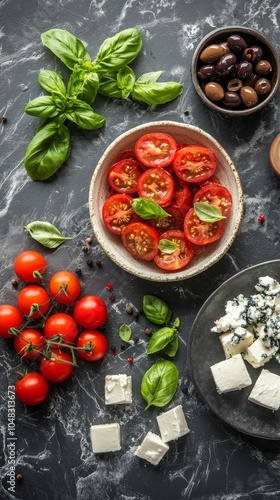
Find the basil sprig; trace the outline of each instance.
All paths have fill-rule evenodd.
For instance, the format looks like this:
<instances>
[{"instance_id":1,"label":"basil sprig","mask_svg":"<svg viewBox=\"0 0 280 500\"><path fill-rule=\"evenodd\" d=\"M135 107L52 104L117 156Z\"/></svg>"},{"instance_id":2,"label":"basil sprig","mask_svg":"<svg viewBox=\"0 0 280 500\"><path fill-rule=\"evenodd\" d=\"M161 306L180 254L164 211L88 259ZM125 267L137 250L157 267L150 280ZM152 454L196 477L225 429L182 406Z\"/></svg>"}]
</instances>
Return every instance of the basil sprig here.
<instances>
[{"instance_id":1,"label":"basil sprig","mask_svg":"<svg viewBox=\"0 0 280 500\"><path fill-rule=\"evenodd\" d=\"M31 237L46 247L52 249L57 247L67 240L72 239L71 237L66 237L62 235L62 234L55 226L48 222L40 221L34 221L23 227L29 232Z\"/></svg>"},{"instance_id":2,"label":"basil sprig","mask_svg":"<svg viewBox=\"0 0 280 500\"><path fill-rule=\"evenodd\" d=\"M194 204L194 210L197 216L201 221L213 223L226 218L227 217L223 216L219 208L206 202L197 202L195 203Z\"/></svg>"},{"instance_id":3,"label":"basil sprig","mask_svg":"<svg viewBox=\"0 0 280 500\"><path fill-rule=\"evenodd\" d=\"M150 339L148 345L147 350L147 354L152 354L163 350L165 353L171 357L173 357L176 355L179 345L178 335L178 331L177 327L178 327L180 323L179 318L176 319L172 327L165 327L161 328L154 333Z\"/></svg>"},{"instance_id":4,"label":"basil sprig","mask_svg":"<svg viewBox=\"0 0 280 500\"><path fill-rule=\"evenodd\" d=\"M179 375L178 370L175 364L168 360L160 360L153 365L144 375L141 382L141 394L147 403L146 410L152 405L158 407L162 407L168 404L175 395L178 385Z\"/></svg>"},{"instance_id":5,"label":"basil sprig","mask_svg":"<svg viewBox=\"0 0 280 500\"><path fill-rule=\"evenodd\" d=\"M151 200L149 200L145 198L139 197L140 198L135 198L132 202L132 208L136 214L140 216L142 219L147 220L156 219L160 219L171 216L162 208L162 207L155 202Z\"/></svg>"},{"instance_id":6,"label":"basil sprig","mask_svg":"<svg viewBox=\"0 0 280 500\"><path fill-rule=\"evenodd\" d=\"M145 295L143 298L143 311L147 319L153 323L159 325L163 324L167 325L172 315L172 311L164 300L152 295Z\"/></svg>"}]
</instances>

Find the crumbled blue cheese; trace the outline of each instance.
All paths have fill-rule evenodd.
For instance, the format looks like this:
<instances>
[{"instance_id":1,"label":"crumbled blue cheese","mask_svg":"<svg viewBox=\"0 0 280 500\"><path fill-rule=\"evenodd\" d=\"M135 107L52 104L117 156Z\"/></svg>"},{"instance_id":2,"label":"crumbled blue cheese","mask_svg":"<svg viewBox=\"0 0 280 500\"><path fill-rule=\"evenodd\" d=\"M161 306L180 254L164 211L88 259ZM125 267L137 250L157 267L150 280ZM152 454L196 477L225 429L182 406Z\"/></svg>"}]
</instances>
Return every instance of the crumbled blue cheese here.
<instances>
[{"instance_id":1,"label":"crumbled blue cheese","mask_svg":"<svg viewBox=\"0 0 280 500\"><path fill-rule=\"evenodd\" d=\"M238 327L233 331L224 333L219 336L226 358L229 358L237 354L241 353L254 342L254 335L243 327Z\"/></svg>"},{"instance_id":2,"label":"crumbled blue cheese","mask_svg":"<svg viewBox=\"0 0 280 500\"><path fill-rule=\"evenodd\" d=\"M115 375L105 375L105 405L116 404L132 404L132 377L125 374L119 374Z\"/></svg>"},{"instance_id":3,"label":"crumbled blue cheese","mask_svg":"<svg viewBox=\"0 0 280 500\"><path fill-rule=\"evenodd\" d=\"M255 368L261 367L266 363L274 356L278 349L276 346L271 348L266 347L262 339L258 338L249 346L243 354L244 359L248 362Z\"/></svg>"},{"instance_id":4,"label":"crumbled blue cheese","mask_svg":"<svg viewBox=\"0 0 280 500\"><path fill-rule=\"evenodd\" d=\"M252 402L261 406L263 406L274 411L278 410L280 406L280 376L270 372L266 369L262 369L261 373L258 378L248 398Z\"/></svg>"},{"instance_id":5,"label":"crumbled blue cheese","mask_svg":"<svg viewBox=\"0 0 280 500\"><path fill-rule=\"evenodd\" d=\"M252 383L251 379L241 354L237 354L230 358L224 360L210 367L216 386L217 390L220 394L232 391L239 390L248 386Z\"/></svg>"},{"instance_id":6,"label":"crumbled blue cheese","mask_svg":"<svg viewBox=\"0 0 280 500\"><path fill-rule=\"evenodd\" d=\"M165 454L169 450L169 446L165 443L163 441L159 436L149 431L140 445L136 450L134 454L139 457L144 459L154 465L157 465L161 460Z\"/></svg>"},{"instance_id":7,"label":"crumbled blue cheese","mask_svg":"<svg viewBox=\"0 0 280 500\"><path fill-rule=\"evenodd\" d=\"M119 451L121 447L120 426L119 423L109 423L111 424L92 425L90 429L90 435L91 439L92 449L94 453L101 453Z\"/></svg>"},{"instance_id":8,"label":"crumbled blue cheese","mask_svg":"<svg viewBox=\"0 0 280 500\"><path fill-rule=\"evenodd\" d=\"M161 414L156 417L158 424L161 436L163 442L168 442L174 439L177 439L187 434L189 430L185 416L181 405L178 405L170 410Z\"/></svg>"},{"instance_id":9,"label":"crumbled blue cheese","mask_svg":"<svg viewBox=\"0 0 280 500\"><path fill-rule=\"evenodd\" d=\"M275 295L280 294L280 285L278 281L268 276L264 276L266 277L260 277L256 286L255 285L256 290L264 293L267 295Z\"/></svg>"}]
</instances>

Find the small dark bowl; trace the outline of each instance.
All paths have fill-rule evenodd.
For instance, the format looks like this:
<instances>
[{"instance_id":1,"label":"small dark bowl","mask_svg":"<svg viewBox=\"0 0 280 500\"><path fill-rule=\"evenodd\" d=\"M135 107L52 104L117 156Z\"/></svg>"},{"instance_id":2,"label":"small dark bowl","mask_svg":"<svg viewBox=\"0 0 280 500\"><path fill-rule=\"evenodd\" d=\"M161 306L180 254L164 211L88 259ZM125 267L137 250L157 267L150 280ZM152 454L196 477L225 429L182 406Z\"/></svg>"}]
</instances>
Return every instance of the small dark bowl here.
<instances>
[{"instance_id":1,"label":"small dark bowl","mask_svg":"<svg viewBox=\"0 0 280 500\"><path fill-rule=\"evenodd\" d=\"M246 116L261 110L270 103L278 89L280 81L280 62L278 54L276 50L269 40L261 33L253 29L237 26L229 26L231 27L220 28L211 32L203 38L197 47L193 55L191 69L192 82L197 93L204 104L213 110L231 116ZM203 82L200 82L197 76L198 69L204 64L199 59L200 55L205 48L212 44L219 44L226 41L229 35L237 34L243 37L249 46L255 45L260 46L263 50L263 58L269 61L272 67L271 78L270 77L271 89L270 93L262 97L259 96L259 101L257 105L247 108L243 105L235 109L226 108L221 101L211 101L204 92L203 87Z\"/></svg>"}]
</instances>

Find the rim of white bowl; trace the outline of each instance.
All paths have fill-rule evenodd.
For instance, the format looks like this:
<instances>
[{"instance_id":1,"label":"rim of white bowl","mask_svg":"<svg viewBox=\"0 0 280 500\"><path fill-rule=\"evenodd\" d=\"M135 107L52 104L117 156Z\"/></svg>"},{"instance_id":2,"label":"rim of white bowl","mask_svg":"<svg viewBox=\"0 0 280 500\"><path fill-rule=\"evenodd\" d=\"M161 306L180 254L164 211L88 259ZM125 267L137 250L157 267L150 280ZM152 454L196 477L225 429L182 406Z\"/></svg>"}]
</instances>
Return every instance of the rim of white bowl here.
<instances>
[{"instance_id":1,"label":"rim of white bowl","mask_svg":"<svg viewBox=\"0 0 280 500\"><path fill-rule=\"evenodd\" d=\"M151 281L164 282L179 281L191 278L205 271L220 260L226 253L231 246L238 232L242 219L244 208L243 190L237 169L228 154L216 139L207 132L196 126L168 120L147 122L123 132L107 147L97 164L91 179L89 193L89 206L90 218L94 234L99 244L108 257L123 270L139 278ZM122 247L120 237L109 232L102 221L102 202L96 200L96 193L100 196L100 187L106 180L106 171L104 171L104 164L120 143L124 142L125 144L121 151L128 149L127 143L133 144L138 138L149 130L156 131L157 128L159 132L165 132L175 136L179 133L189 132L200 136L202 140L194 143L207 145L215 149L227 164L234 179L236 188L237 201L229 217L231 229L230 234L225 230L221 239L209 246L210 256L208 250L193 258L189 265L180 270L172 272L160 269L153 262L136 260ZM136 136L130 141L131 135ZM120 154L119 150L116 155Z\"/></svg>"}]
</instances>

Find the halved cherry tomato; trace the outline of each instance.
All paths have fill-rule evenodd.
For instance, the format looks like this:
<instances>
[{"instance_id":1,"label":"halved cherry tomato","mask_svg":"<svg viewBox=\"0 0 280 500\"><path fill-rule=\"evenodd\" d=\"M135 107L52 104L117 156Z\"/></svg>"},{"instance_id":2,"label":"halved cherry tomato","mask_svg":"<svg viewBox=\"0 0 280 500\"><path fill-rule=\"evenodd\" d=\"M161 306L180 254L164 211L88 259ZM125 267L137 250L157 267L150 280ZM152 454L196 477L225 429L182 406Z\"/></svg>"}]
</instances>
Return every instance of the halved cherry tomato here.
<instances>
[{"instance_id":1,"label":"halved cherry tomato","mask_svg":"<svg viewBox=\"0 0 280 500\"><path fill-rule=\"evenodd\" d=\"M138 167L136 162L131 159L124 159L112 165L109 169L107 173L107 178L110 185L116 192L130 194L135 193L136 191L137 182L141 174L142 173Z\"/></svg>"},{"instance_id":2,"label":"halved cherry tomato","mask_svg":"<svg viewBox=\"0 0 280 500\"><path fill-rule=\"evenodd\" d=\"M140 196L146 198L155 202L159 205L163 207L167 206L171 202L174 192L174 181L171 175L165 170L161 168L148 168L140 177L137 184L137 191Z\"/></svg>"},{"instance_id":3,"label":"halved cherry tomato","mask_svg":"<svg viewBox=\"0 0 280 500\"><path fill-rule=\"evenodd\" d=\"M125 227L123 231L121 236L123 245L135 258L143 260L152 260L157 253L158 246L159 236L158 232L152 227L147 224L141 222L137 222L129 225Z\"/></svg>"},{"instance_id":4,"label":"halved cherry tomato","mask_svg":"<svg viewBox=\"0 0 280 500\"><path fill-rule=\"evenodd\" d=\"M16 336L14 343L14 348L17 353L21 356L28 359L34 359L38 357L43 350L45 345L44 342L44 337L41 332L35 329L31 328L26 328Z\"/></svg>"},{"instance_id":5,"label":"halved cherry tomato","mask_svg":"<svg viewBox=\"0 0 280 500\"><path fill-rule=\"evenodd\" d=\"M57 313L53 314L46 320L44 327L44 335L48 340L55 336L60 335L63 343L73 343L78 335L78 326L76 322L73 317L66 313L62 312ZM57 344L51 344L57 347Z\"/></svg>"},{"instance_id":6,"label":"halved cherry tomato","mask_svg":"<svg viewBox=\"0 0 280 500\"><path fill-rule=\"evenodd\" d=\"M214 175L212 175L212 176L198 184L198 187L202 188L208 185L215 184L221 184L221 183L218 178Z\"/></svg>"},{"instance_id":7,"label":"halved cherry tomato","mask_svg":"<svg viewBox=\"0 0 280 500\"><path fill-rule=\"evenodd\" d=\"M95 361L99 360L104 357L108 349L108 343L106 337L100 331L96 330L84 330L79 336L77 340L77 347L82 348L88 348L86 349L80 349L77 351L80 356L87 361Z\"/></svg>"},{"instance_id":8,"label":"halved cherry tomato","mask_svg":"<svg viewBox=\"0 0 280 500\"><path fill-rule=\"evenodd\" d=\"M169 230L183 230L183 224L186 211L182 209L176 207L172 205L169 205L163 209L170 215L159 219L151 219L147 222L157 230L159 234L161 234Z\"/></svg>"},{"instance_id":9,"label":"halved cherry tomato","mask_svg":"<svg viewBox=\"0 0 280 500\"><path fill-rule=\"evenodd\" d=\"M191 242L187 240L183 231L178 231L173 230L163 233L160 238L160 241L165 240L169 240L177 245L177 248L171 253L162 251L159 249L157 254L154 259L155 263L162 269L170 271L180 269L186 266L191 260L194 254L193 246Z\"/></svg>"},{"instance_id":10,"label":"halved cherry tomato","mask_svg":"<svg viewBox=\"0 0 280 500\"><path fill-rule=\"evenodd\" d=\"M202 188L198 191L194 197L194 203L199 202L206 202L217 207L221 212L222 216L227 216L231 210L232 204L232 197L230 193L227 188L221 185L215 184L211 184Z\"/></svg>"},{"instance_id":11,"label":"halved cherry tomato","mask_svg":"<svg viewBox=\"0 0 280 500\"><path fill-rule=\"evenodd\" d=\"M72 358L70 354L64 351L58 349L54 349L51 353L51 357L48 359L43 357L40 364L40 371L44 378L51 382L60 382L64 381L70 377L72 373L74 368Z\"/></svg>"},{"instance_id":12,"label":"halved cherry tomato","mask_svg":"<svg viewBox=\"0 0 280 500\"><path fill-rule=\"evenodd\" d=\"M50 306L50 298L46 290L42 287L38 285L27 285L19 292L17 301L19 309L21 310L23 314L32 318L39 318L43 316L48 310Z\"/></svg>"},{"instance_id":13,"label":"halved cherry tomato","mask_svg":"<svg viewBox=\"0 0 280 500\"><path fill-rule=\"evenodd\" d=\"M117 161L125 160L126 159L130 159L135 160L138 164L138 161L134 150L125 150L118 156Z\"/></svg>"},{"instance_id":14,"label":"halved cherry tomato","mask_svg":"<svg viewBox=\"0 0 280 500\"><path fill-rule=\"evenodd\" d=\"M18 278L25 282L37 282L41 281L43 275L46 269L47 264L45 259L43 255L38 252L31 250L26 250L17 256L14 262L14 270Z\"/></svg>"},{"instance_id":15,"label":"halved cherry tomato","mask_svg":"<svg viewBox=\"0 0 280 500\"><path fill-rule=\"evenodd\" d=\"M222 234L224 229L225 219L220 220L212 223L203 221L200 220L195 213L194 209L190 209L185 218L184 223L184 232L187 239L196 245L202 245L209 244L219 239Z\"/></svg>"},{"instance_id":16,"label":"halved cherry tomato","mask_svg":"<svg viewBox=\"0 0 280 500\"><path fill-rule=\"evenodd\" d=\"M81 285L76 275L68 271L59 271L53 275L50 280L49 287L50 293L57 302L61 304L68 304L73 302L77 299L80 294L81 290Z\"/></svg>"},{"instance_id":17,"label":"halved cherry tomato","mask_svg":"<svg viewBox=\"0 0 280 500\"><path fill-rule=\"evenodd\" d=\"M9 333L9 329L13 328L18 329L24 322L23 318L19 310L15 306L8 304L0 304L0 337L5 338L14 338L14 335Z\"/></svg>"},{"instance_id":18,"label":"halved cherry tomato","mask_svg":"<svg viewBox=\"0 0 280 500\"><path fill-rule=\"evenodd\" d=\"M189 186L186 182L174 175L173 177L174 179L175 184L174 193L172 204L172 206L185 209L185 211L189 210L192 206L193 197L192 192Z\"/></svg>"},{"instance_id":19,"label":"halved cherry tomato","mask_svg":"<svg viewBox=\"0 0 280 500\"><path fill-rule=\"evenodd\" d=\"M102 213L103 220L106 226L112 233L120 235L125 227L129 224L138 219L137 215L135 213L132 208L132 197L126 194L119 194L119 193L110 196L105 202L103 206Z\"/></svg>"},{"instance_id":20,"label":"halved cherry tomato","mask_svg":"<svg viewBox=\"0 0 280 500\"><path fill-rule=\"evenodd\" d=\"M217 160L215 154L209 149L199 145L190 145L178 150L175 155L173 162L174 170L177 176L186 182L195 183L202 182L214 174L217 164Z\"/></svg>"},{"instance_id":21,"label":"halved cherry tomato","mask_svg":"<svg viewBox=\"0 0 280 500\"><path fill-rule=\"evenodd\" d=\"M163 167L169 165L172 161L174 157L176 150L177 145L175 140L169 134L152 132L144 135L138 139L135 145L135 150L136 156L140 162L144 165L148 167Z\"/></svg>"},{"instance_id":22,"label":"halved cherry tomato","mask_svg":"<svg viewBox=\"0 0 280 500\"><path fill-rule=\"evenodd\" d=\"M49 385L45 378L40 374L36 372L30 372L17 381L15 385L15 392L16 396L22 403L33 406L42 403L47 397L49 393Z\"/></svg>"}]
</instances>

